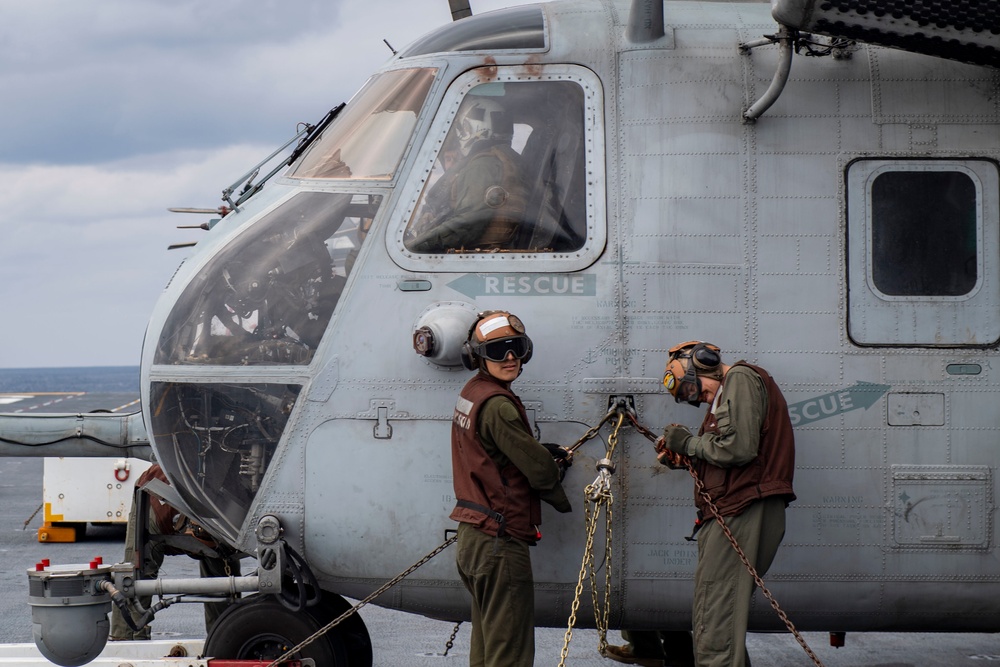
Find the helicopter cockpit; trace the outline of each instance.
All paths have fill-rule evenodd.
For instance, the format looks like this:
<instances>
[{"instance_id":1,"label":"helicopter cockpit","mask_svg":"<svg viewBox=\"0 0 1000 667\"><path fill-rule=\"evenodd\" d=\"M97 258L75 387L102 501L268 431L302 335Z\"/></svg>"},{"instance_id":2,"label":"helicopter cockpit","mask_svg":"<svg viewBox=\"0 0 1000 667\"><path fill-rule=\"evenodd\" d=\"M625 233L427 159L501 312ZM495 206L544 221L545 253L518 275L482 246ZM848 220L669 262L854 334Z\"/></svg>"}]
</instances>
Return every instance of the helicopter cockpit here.
<instances>
[{"instance_id":1,"label":"helicopter cockpit","mask_svg":"<svg viewBox=\"0 0 1000 667\"><path fill-rule=\"evenodd\" d=\"M397 65L372 77L335 119L316 134L269 196L255 195L227 226L229 234L175 290L173 306L156 331L149 375L150 432L159 459L183 499L211 531L235 543L301 398L317 355L373 223L385 225L387 262L410 271L462 271L504 259L510 267L533 261L531 270L576 270L592 262L603 248L601 179L593 173L604 144L594 122L602 107L599 81L588 69L571 65L473 67L453 74L441 54L485 48L546 50L544 16L538 8L516 8L446 27L409 47L398 59L416 57L420 66ZM502 168L517 179L488 184L475 194L489 219L468 218L463 224L480 225L502 217L502 230L490 241L448 241L443 221L454 220L460 191L447 168L454 157L465 171L483 148L470 149L475 133L503 144ZM405 159L414 163L410 171L400 171Z\"/></svg>"},{"instance_id":2,"label":"helicopter cockpit","mask_svg":"<svg viewBox=\"0 0 1000 667\"><path fill-rule=\"evenodd\" d=\"M357 186L356 181L383 181L392 179L410 139L436 70L427 68L389 72L372 78L333 125L329 126L295 165L290 177L342 184L333 189L299 190L264 214L217 252L186 286L162 326L153 361L151 396L156 408L150 416L161 462L174 479L182 481L184 500L203 517L214 518L215 528L234 538L256 494L301 390L301 382L255 382L156 381L157 376L197 380L200 372L179 370L190 367L241 367L302 367L310 365L385 196Z\"/></svg>"}]
</instances>

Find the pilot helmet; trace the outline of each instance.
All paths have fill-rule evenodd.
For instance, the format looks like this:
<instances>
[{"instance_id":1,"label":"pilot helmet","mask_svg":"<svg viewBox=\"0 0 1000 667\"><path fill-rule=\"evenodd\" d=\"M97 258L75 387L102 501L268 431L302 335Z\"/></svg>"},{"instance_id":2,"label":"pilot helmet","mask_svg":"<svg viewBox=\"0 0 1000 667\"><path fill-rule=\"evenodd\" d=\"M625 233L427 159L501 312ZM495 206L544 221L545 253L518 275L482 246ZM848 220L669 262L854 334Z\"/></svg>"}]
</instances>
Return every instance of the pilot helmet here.
<instances>
[{"instance_id":1,"label":"pilot helmet","mask_svg":"<svg viewBox=\"0 0 1000 667\"><path fill-rule=\"evenodd\" d=\"M668 359L663 380L664 385L678 403L684 401L696 407L701 403L700 398L702 387L700 377L709 377L719 380L723 377L720 350L719 346L700 341L689 341L673 346L668 352Z\"/></svg>"},{"instance_id":2,"label":"pilot helmet","mask_svg":"<svg viewBox=\"0 0 1000 667\"><path fill-rule=\"evenodd\" d=\"M518 317L506 311L494 310L481 313L469 332L468 339L462 349L462 364L469 370L476 370L483 360L502 362L510 352L525 365L532 357L532 340L526 335L524 325Z\"/></svg>"},{"instance_id":3,"label":"pilot helmet","mask_svg":"<svg viewBox=\"0 0 1000 667\"><path fill-rule=\"evenodd\" d=\"M494 100L486 98L470 98L465 101L466 106L459 113L456 123L456 132L460 150L463 156L467 156L476 143L488 140L505 142L509 144L513 137L513 126L506 112L500 104Z\"/></svg>"}]
</instances>

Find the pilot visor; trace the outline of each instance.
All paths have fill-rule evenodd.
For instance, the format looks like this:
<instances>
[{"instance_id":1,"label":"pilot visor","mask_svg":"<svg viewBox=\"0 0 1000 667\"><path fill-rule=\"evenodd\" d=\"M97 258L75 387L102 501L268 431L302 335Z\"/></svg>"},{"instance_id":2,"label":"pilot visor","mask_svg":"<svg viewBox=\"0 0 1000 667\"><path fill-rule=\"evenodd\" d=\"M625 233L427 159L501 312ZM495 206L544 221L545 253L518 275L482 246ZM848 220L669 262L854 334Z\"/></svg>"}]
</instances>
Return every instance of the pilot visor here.
<instances>
[{"instance_id":1,"label":"pilot visor","mask_svg":"<svg viewBox=\"0 0 1000 667\"><path fill-rule=\"evenodd\" d=\"M519 337L507 338L488 341L479 344L478 354L485 359L496 362L501 362L505 360L510 352L512 353L515 359L523 360L531 351L531 344L529 339L525 336L519 336Z\"/></svg>"}]
</instances>

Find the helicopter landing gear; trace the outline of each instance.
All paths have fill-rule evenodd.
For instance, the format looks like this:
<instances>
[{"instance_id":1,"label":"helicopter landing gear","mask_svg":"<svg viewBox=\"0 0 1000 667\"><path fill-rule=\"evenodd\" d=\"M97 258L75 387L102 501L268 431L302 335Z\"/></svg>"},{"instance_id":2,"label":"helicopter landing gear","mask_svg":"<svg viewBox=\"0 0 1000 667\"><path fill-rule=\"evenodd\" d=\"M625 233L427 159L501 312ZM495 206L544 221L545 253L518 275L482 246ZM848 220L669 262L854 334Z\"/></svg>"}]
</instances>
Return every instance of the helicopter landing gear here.
<instances>
[{"instance_id":1,"label":"helicopter landing gear","mask_svg":"<svg viewBox=\"0 0 1000 667\"><path fill-rule=\"evenodd\" d=\"M312 613L295 613L273 598L263 597L250 602L230 606L218 619L209 631L205 642L204 656L217 658L272 660L281 656L287 651L320 629L322 625ZM292 658L312 658L316 665L328 665L332 667L354 667L354 663L349 660L346 640L337 627L301 649Z\"/></svg>"}]
</instances>

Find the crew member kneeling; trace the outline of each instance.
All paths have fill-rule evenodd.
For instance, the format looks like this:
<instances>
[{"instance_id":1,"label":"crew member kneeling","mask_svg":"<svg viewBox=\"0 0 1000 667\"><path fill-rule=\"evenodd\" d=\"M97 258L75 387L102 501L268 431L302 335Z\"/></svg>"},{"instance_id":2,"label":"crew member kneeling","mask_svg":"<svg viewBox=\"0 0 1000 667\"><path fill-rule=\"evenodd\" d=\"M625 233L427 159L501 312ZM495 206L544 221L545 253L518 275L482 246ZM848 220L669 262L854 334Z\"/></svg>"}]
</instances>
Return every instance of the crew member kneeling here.
<instances>
[{"instance_id":1,"label":"crew member kneeling","mask_svg":"<svg viewBox=\"0 0 1000 667\"><path fill-rule=\"evenodd\" d=\"M571 460L568 450L556 445L543 444L534 438L525 409L510 387L532 355L532 345L519 318L502 310L481 313L471 330L461 358L465 367L479 372L464 386L457 403L452 424L452 456L456 506L450 517L459 522L457 564L460 577L472 596L470 667L532 667L534 660L534 612L533 579L529 549L540 537L542 499L561 512L571 512L570 503L560 483Z\"/></svg>"}]
</instances>

